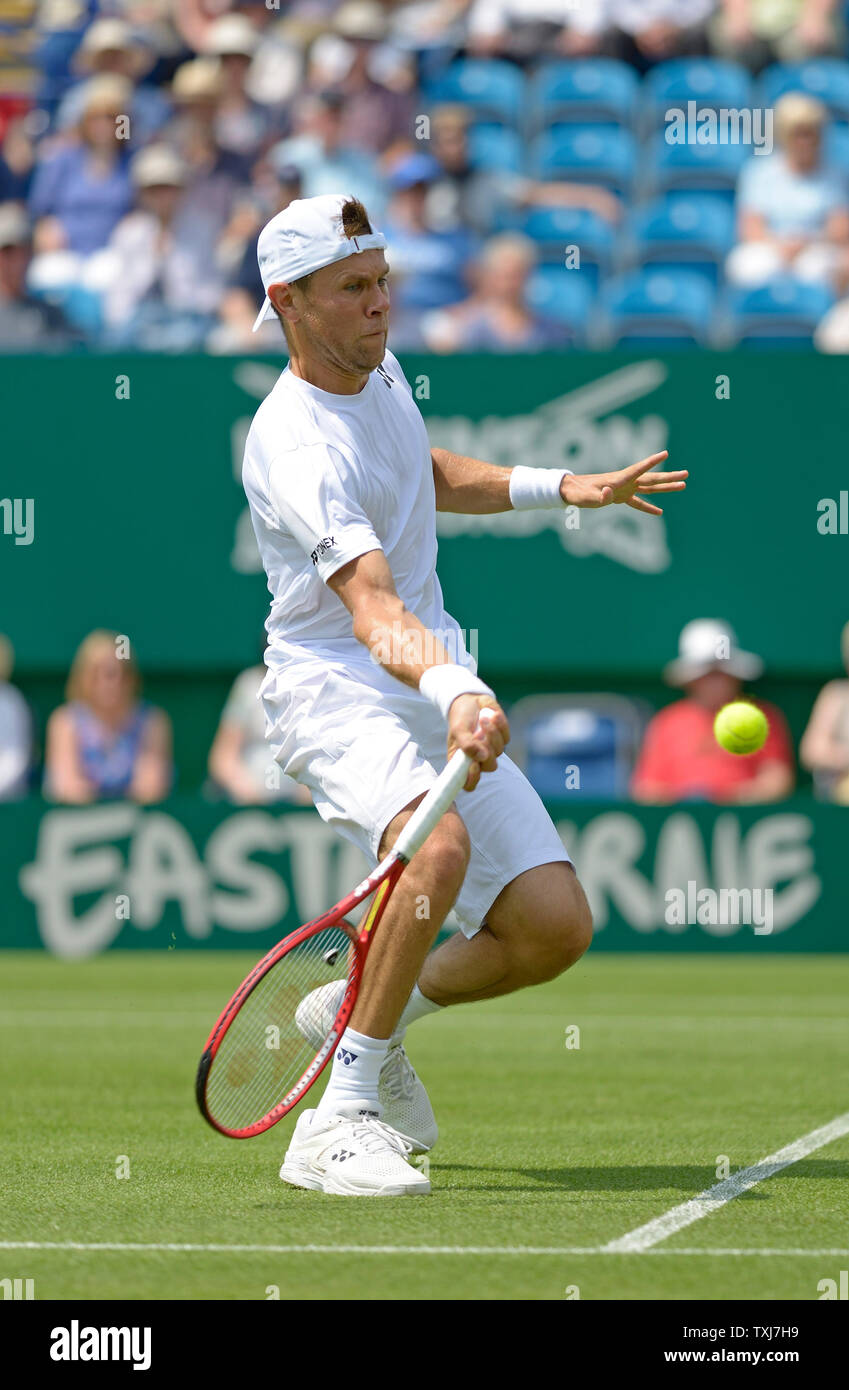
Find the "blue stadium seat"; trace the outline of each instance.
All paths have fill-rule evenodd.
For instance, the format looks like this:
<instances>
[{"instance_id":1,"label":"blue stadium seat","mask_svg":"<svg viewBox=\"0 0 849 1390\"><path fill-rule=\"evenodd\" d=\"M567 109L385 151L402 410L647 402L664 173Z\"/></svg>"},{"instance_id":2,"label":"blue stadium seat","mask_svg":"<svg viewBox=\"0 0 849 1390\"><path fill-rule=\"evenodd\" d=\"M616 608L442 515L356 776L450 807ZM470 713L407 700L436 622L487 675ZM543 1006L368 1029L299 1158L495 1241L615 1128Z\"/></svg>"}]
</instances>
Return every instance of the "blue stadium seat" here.
<instances>
[{"instance_id":1,"label":"blue stadium seat","mask_svg":"<svg viewBox=\"0 0 849 1390\"><path fill-rule=\"evenodd\" d=\"M528 282L526 301L529 307L540 315L564 323L579 334L585 332L594 298L594 282L583 270L568 270L563 267L540 266L532 274Z\"/></svg>"},{"instance_id":2,"label":"blue stadium seat","mask_svg":"<svg viewBox=\"0 0 849 1390\"><path fill-rule=\"evenodd\" d=\"M824 149L826 160L837 168L845 175L849 175L849 125L837 122L832 122L825 132Z\"/></svg>"},{"instance_id":3,"label":"blue stadium seat","mask_svg":"<svg viewBox=\"0 0 849 1390\"><path fill-rule=\"evenodd\" d=\"M454 62L436 77L426 81L423 94L429 103L461 103L469 106L478 117L514 125L519 123L525 100L526 79L517 67L503 60L470 58Z\"/></svg>"},{"instance_id":4,"label":"blue stadium seat","mask_svg":"<svg viewBox=\"0 0 849 1390\"><path fill-rule=\"evenodd\" d=\"M509 711L511 731L511 753L541 797L552 799L625 799L648 713L645 703L614 695L590 694L531 696L518 701Z\"/></svg>"},{"instance_id":5,"label":"blue stadium seat","mask_svg":"<svg viewBox=\"0 0 849 1390\"><path fill-rule=\"evenodd\" d=\"M532 142L531 171L540 178L561 178L602 184L619 192L629 191L636 175L637 163L637 143L632 133L617 126L602 124L555 125Z\"/></svg>"},{"instance_id":6,"label":"blue stadium seat","mask_svg":"<svg viewBox=\"0 0 849 1390\"><path fill-rule=\"evenodd\" d=\"M519 135L516 131L506 126L487 124L477 124L470 127L468 134L468 145L470 161L475 168L496 171L503 170L515 173L522 172L522 147Z\"/></svg>"},{"instance_id":7,"label":"blue stadium seat","mask_svg":"<svg viewBox=\"0 0 849 1390\"><path fill-rule=\"evenodd\" d=\"M656 126L670 106L687 110L687 101L694 100L699 108L716 109L721 107L732 109L750 108L753 102L752 81L748 71L739 64L717 59L695 57L671 59L655 66L643 81L643 113L646 126Z\"/></svg>"},{"instance_id":8,"label":"blue stadium seat","mask_svg":"<svg viewBox=\"0 0 849 1390\"><path fill-rule=\"evenodd\" d=\"M706 144L676 144L667 142L664 132L658 132L649 143L646 154L645 170L645 188L654 193L672 189L733 190L742 167L751 155L750 148L742 144L728 143Z\"/></svg>"},{"instance_id":9,"label":"blue stadium seat","mask_svg":"<svg viewBox=\"0 0 849 1390\"><path fill-rule=\"evenodd\" d=\"M631 264L651 264L658 268L676 265L686 265L710 276L712 283L717 284L718 270L734 243L735 231L735 216L732 208L712 195L698 192L672 192L644 207L632 210L624 236L626 260Z\"/></svg>"},{"instance_id":10,"label":"blue stadium seat","mask_svg":"<svg viewBox=\"0 0 849 1390\"><path fill-rule=\"evenodd\" d=\"M609 344L668 341L677 345L683 342L705 346L710 344L717 294L704 277L691 270L674 268L662 271L648 268L625 273L603 286L600 298L604 336Z\"/></svg>"},{"instance_id":11,"label":"blue stadium seat","mask_svg":"<svg viewBox=\"0 0 849 1390\"><path fill-rule=\"evenodd\" d=\"M627 126L632 124L639 94L639 82L635 71L626 64L612 59L589 58L570 61L556 61L543 64L533 75L528 95L530 132L536 132L557 122L573 120L588 121L613 121Z\"/></svg>"},{"instance_id":12,"label":"blue stadium seat","mask_svg":"<svg viewBox=\"0 0 849 1390\"><path fill-rule=\"evenodd\" d=\"M824 286L803 283L789 276L776 279L758 288L739 288L730 290L726 306L734 342L739 345L762 345L809 346L814 329L834 302L834 294Z\"/></svg>"},{"instance_id":13,"label":"blue stadium seat","mask_svg":"<svg viewBox=\"0 0 849 1390\"><path fill-rule=\"evenodd\" d=\"M780 97L791 91L802 91L821 100L836 118L849 119L849 62L842 59L825 57L796 64L775 64L765 70L761 77L759 96L760 103L766 107L774 106Z\"/></svg>"},{"instance_id":14,"label":"blue stadium seat","mask_svg":"<svg viewBox=\"0 0 849 1390\"><path fill-rule=\"evenodd\" d=\"M518 228L535 242L541 262L564 266L566 246L575 246L579 248L582 269L588 262L603 269L610 264L616 240L615 231L607 221L590 210L566 207L536 207L526 213Z\"/></svg>"}]
</instances>

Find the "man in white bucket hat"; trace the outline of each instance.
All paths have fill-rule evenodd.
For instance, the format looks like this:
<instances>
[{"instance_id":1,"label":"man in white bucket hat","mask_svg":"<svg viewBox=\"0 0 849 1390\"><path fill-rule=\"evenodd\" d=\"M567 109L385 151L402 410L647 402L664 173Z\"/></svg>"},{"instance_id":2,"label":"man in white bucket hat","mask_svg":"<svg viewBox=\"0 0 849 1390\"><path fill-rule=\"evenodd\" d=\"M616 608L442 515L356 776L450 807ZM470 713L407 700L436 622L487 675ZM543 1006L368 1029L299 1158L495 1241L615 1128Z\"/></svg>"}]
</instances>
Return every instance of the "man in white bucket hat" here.
<instances>
[{"instance_id":1,"label":"man in white bucket hat","mask_svg":"<svg viewBox=\"0 0 849 1390\"><path fill-rule=\"evenodd\" d=\"M778 708L760 700L756 701L768 719L770 730L765 746L757 753L741 757L722 750L712 733L715 715L722 706L741 697L743 683L756 679L764 671L761 658L740 648L731 625L716 619L696 619L685 625L679 637L679 655L664 668L666 683L685 688L686 697L662 709L649 723L632 783L632 793L638 801L656 803L698 800L721 802L770 802L788 796L795 781L792 744L784 716Z\"/></svg>"},{"instance_id":2,"label":"man in white bucket hat","mask_svg":"<svg viewBox=\"0 0 849 1390\"><path fill-rule=\"evenodd\" d=\"M262 696L273 755L284 772L309 787L320 816L375 863L389 851L406 821L457 747L474 759L465 788L410 864L393 893L368 958L360 993L318 1108L301 1114L280 1173L285 1182L315 1190L334 1191L331 1161L344 1145L346 1190L370 1195L427 1193L429 1179L408 1161L412 1149L429 1150L438 1136L430 1102L402 1047L407 1026L450 1005L494 997L554 977L580 959L592 934L589 907L559 836L537 793L505 753L509 726L492 690L480 679L457 622L445 611L436 570L436 510L481 513L523 508L624 504L656 516L661 510L639 494L679 490L687 475L650 473L664 453L616 473L576 477L565 469L505 468L431 448L421 414L399 363L386 346L389 311L387 247L357 196L334 194L292 201L260 232L257 255L266 296L255 326L276 315L286 337L291 360L255 417L246 442L243 479L272 598ZM322 1044L340 1007L344 981L315 990L295 1020L311 1043ZM452 906L463 930L427 955ZM482 708L493 710L492 723L478 731Z\"/></svg>"}]
</instances>

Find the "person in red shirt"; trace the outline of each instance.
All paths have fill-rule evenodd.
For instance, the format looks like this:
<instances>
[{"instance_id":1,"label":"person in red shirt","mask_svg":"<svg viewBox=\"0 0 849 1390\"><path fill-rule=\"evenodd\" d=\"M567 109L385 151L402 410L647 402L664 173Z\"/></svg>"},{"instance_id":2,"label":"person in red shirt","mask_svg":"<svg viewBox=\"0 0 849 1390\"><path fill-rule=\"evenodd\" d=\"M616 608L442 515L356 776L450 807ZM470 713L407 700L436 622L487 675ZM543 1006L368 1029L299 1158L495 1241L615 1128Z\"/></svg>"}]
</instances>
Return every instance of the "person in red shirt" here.
<instances>
[{"instance_id":1,"label":"person in red shirt","mask_svg":"<svg viewBox=\"0 0 849 1390\"><path fill-rule=\"evenodd\" d=\"M664 677L669 684L683 687L686 696L657 713L648 725L630 789L635 800L646 803L663 803L697 800L725 803L754 803L780 800L791 793L796 780L791 739L784 715L777 707L760 700L753 700L766 715L770 728L765 746L756 753L743 756L728 753L716 743L713 731L715 715L722 706L734 700L751 697L742 694L742 683L756 678L764 668L759 657L739 649L732 629L718 620L700 619L688 623L680 633L678 658L665 667Z\"/></svg>"}]
</instances>

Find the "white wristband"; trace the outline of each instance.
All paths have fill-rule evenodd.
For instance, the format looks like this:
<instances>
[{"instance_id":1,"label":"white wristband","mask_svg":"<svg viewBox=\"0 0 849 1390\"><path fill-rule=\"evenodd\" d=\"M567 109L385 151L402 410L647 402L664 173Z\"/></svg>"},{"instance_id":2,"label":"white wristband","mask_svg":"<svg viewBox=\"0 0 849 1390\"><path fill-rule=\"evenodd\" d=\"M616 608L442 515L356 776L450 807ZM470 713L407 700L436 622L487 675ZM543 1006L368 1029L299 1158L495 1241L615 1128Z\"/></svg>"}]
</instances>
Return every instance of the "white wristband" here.
<instances>
[{"instance_id":1,"label":"white wristband","mask_svg":"<svg viewBox=\"0 0 849 1390\"><path fill-rule=\"evenodd\" d=\"M572 470L564 469L544 469L519 465L512 469L509 481L509 495L513 510L526 510L536 508L552 508L566 505L560 493L560 488L564 475L574 476Z\"/></svg>"},{"instance_id":2,"label":"white wristband","mask_svg":"<svg viewBox=\"0 0 849 1390\"><path fill-rule=\"evenodd\" d=\"M458 663L446 663L434 666L425 671L420 681L419 691L436 706L447 721L449 709L455 698L466 693L494 696L494 692L481 680Z\"/></svg>"}]
</instances>

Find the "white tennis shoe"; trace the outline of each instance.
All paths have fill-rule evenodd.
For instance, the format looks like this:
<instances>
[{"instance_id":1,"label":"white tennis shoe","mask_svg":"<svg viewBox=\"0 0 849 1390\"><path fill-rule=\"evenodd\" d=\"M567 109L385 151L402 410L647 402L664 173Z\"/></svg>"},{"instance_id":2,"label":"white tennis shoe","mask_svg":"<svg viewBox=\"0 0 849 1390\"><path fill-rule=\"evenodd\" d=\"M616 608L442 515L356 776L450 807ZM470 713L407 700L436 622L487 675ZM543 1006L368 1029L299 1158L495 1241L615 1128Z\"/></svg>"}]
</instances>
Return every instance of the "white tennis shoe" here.
<instances>
[{"instance_id":1,"label":"white tennis shoe","mask_svg":"<svg viewBox=\"0 0 849 1390\"><path fill-rule=\"evenodd\" d=\"M293 1186L334 1195L361 1196L393 1196L429 1194L430 1180L408 1162L413 1145L381 1118L380 1110L365 1109L362 1102L350 1101L340 1105L337 1113L319 1118L317 1110L308 1110L300 1116L280 1170L281 1179Z\"/></svg>"},{"instance_id":2,"label":"white tennis shoe","mask_svg":"<svg viewBox=\"0 0 849 1390\"><path fill-rule=\"evenodd\" d=\"M425 1152L432 1148L438 1139L438 1127L426 1089L412 1066L401 1042L391 1044L380 1073L378 1095L383 1111L383 1121L411 1142L413 1152ZM333 981L314 990L299 1005L295 1014L296 1025L309 1044L318 1049L326 1037L340 1008L347 981Z\"/></svg>"}]
</instances>

